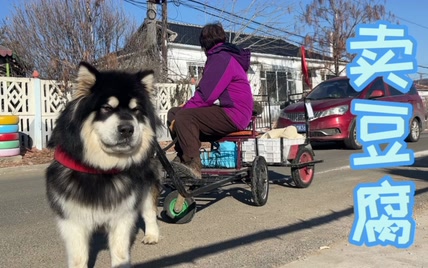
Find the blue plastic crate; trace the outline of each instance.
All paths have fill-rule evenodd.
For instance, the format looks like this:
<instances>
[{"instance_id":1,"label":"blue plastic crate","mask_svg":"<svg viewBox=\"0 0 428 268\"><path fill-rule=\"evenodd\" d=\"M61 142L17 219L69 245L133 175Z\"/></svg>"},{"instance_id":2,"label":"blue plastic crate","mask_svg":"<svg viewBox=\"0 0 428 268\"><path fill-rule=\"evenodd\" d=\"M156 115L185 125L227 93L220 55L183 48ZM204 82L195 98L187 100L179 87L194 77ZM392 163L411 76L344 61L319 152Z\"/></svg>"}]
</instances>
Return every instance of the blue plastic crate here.
<instances>
[{"instance_id":1,"label":"blue plastic crate","mask_svg":"<svg viewBox=\"0 0 428 268\"><path fill-rule=\"evenodd\" d=\"M201 151L200 157L201 157L202 166L206 168L236 168L237 164L237 146L235 142L220 142L217 147L213 147L212 151Z\"/></svg>"}]
</instances>

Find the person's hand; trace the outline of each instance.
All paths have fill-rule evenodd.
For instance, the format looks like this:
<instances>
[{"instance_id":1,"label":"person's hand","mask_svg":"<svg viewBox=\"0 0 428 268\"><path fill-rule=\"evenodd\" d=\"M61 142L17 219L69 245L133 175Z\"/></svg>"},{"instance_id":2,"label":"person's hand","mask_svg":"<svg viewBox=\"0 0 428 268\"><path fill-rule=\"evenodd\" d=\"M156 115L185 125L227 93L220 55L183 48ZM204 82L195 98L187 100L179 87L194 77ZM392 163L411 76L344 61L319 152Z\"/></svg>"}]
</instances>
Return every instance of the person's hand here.
<instances>
[{"instance_id":1,"label":"person's hand","mask_svg":"<svg viewBox=\"0 0 428 268\"><path fill-rule=\"evenodd\" d=\"M175 120L173 120L170 125L169 128L172 134L173 132L174 134L174 130Z\"/></svg>"},{"instance_id":2,"label":"person's hand","mask_svg":"<svg viewBox=\"0 0 428 268\"><path fill-rule=\"evenodd\" d=\"M179 105L179 107L183 107L186 103L182 103L184 104Z\"/></svg>"}]
</instances>

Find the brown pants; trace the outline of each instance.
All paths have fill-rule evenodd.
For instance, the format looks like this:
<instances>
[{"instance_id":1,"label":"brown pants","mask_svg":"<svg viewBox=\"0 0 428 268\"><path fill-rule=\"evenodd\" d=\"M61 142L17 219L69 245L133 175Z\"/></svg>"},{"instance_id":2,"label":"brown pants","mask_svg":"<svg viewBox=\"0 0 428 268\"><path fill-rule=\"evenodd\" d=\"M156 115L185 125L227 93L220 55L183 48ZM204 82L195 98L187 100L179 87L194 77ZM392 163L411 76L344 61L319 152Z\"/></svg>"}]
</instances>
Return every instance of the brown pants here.
<instances>
[{"instance_id":1,"label":"brown pants","mask_svg":"<svg viewBox=\"0 0 428 268\"><path fill-rule=\"evenodd\" d=\"M217 106L188 109L183 109L179 107L173 107L168 111L167 120L168 128L174 119L174 133L172 133L172 138L177 137L177 142L175 146L178 155L186 162L193 158L199 158L199 152L201 145L201 141L214 141L232 132L238 131L238 129L232 120L228 116L223 109Z\"/></svg>"}]
</instances>

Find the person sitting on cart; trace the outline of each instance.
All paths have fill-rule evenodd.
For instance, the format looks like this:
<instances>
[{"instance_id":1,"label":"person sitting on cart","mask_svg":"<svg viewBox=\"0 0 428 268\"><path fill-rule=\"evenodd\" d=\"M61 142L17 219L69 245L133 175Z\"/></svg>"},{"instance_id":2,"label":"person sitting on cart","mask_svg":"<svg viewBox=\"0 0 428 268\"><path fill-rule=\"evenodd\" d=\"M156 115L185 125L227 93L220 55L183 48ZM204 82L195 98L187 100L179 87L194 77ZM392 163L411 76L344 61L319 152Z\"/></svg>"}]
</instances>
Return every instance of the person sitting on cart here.
<instances>
[{"instance_id":1,"label":"person sitting on cart","mask_svg":"<svg viewBox=\"0 0 428 268\"><path fill-rule=\"evenodd\" d=\"M247 75L250 64L251 51L241 48L233 44L226 42L226 34L221 24L207 24L202 29L199 39L201 47L207 57L202 77L193 96L182 107L173 107L168 111L167 122L173 138L178 138L175 147L178 156L173 161L179 161L189 168L196 178L201 178L201 170L202 166L200 157L201 137L222 137L233 132L243 130L248 127L253 111L253 99L251 87Z\"/></svg>"}]
</instances>

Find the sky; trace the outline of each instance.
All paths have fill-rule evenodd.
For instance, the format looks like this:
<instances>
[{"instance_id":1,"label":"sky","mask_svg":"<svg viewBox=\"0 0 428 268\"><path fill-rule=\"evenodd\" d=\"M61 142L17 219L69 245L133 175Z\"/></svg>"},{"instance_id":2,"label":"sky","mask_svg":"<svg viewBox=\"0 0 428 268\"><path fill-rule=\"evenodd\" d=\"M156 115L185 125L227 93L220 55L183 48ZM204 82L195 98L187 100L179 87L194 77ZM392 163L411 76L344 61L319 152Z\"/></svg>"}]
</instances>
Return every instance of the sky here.
<instances>
[{"instance_id":1,"label":"sky","mask_svg":"<svg viewBox=\"0 0 428 268\"><path fill-rule=\"evenodd\" d=\"M427 9L423 7L423 1L419 0L387 0L386 5L387 10L392 12L400 22L401 25L407 26L408 32L417 42L417 50L416 52L418 68L418 73L410 76L413 78L428 78L428 30ZM229 12L243 11L253 0L238 0L235 9L227 5L232 1L230 0L168 0L168 21L203 25L218 20L222 20L212 15L223 16L214 10L205 8L200 3L205 3L220 10L225 10L225 7L230 7ZM117 0L118 5L122 4L126 11L137 23L141 23L146 15L147 8L146 4L147 0L134 1L138 4L131 4L132 1ZM18 0L0 0L0 21L4 19L13 8L14 4L22 2ZM284 24L282 27L288 23L291 27L293 15L284 15ZM284 2L292 3L303 2L303 5L313 0L303 0L299 1L291 0L284 0ZM263 17L255 19L264 23ZM237 14L244 17L249 14L242 13ZM297 3L293 8L298 8ZM260 0L260 2L266 2L266 0ZM280 25L273 25L276 27L281 27ZM276 22L280 18L275 18ZM352 1L360 1L358 0L349 0Z\"/></svg>"}]
</instances>

